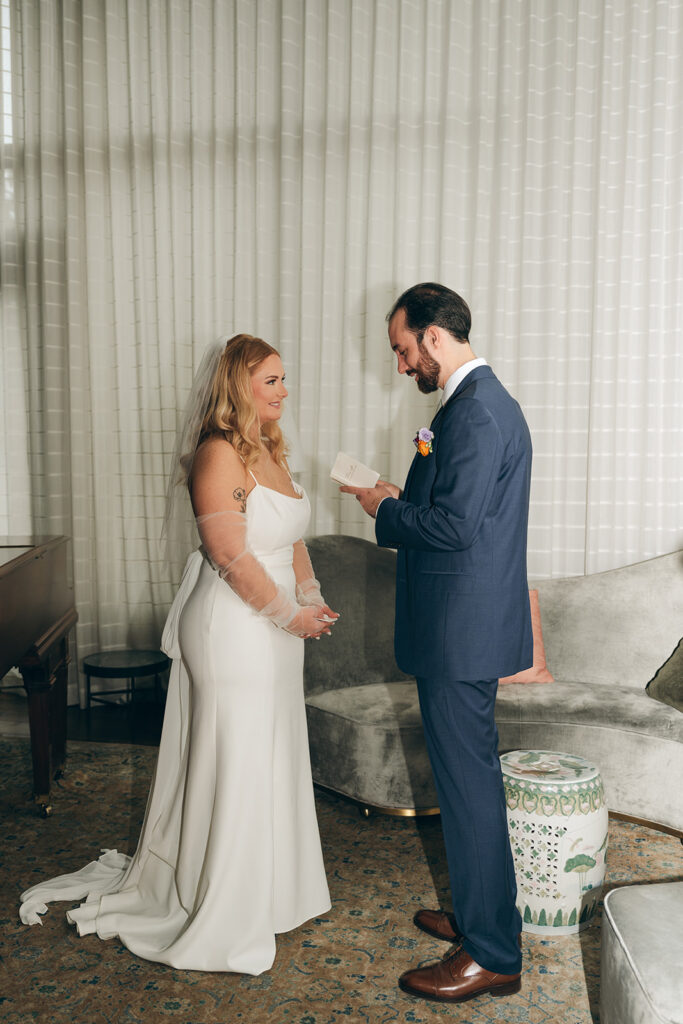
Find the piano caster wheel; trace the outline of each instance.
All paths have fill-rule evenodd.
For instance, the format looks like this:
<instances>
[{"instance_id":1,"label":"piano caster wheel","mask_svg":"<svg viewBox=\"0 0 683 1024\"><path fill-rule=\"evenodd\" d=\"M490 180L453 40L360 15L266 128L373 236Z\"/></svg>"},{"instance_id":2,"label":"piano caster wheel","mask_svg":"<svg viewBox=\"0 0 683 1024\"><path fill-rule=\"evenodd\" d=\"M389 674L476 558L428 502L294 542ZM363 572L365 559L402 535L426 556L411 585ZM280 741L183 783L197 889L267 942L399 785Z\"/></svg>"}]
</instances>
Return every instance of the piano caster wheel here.
<instances>
[{"instance_id":1,"label":"piano caster wheel","mask_svg":"<svg viewBox=\"0 0 683 1024\"><path fill-rule=\"evenodd\" d=\"M360 816L367 819L372 815L372 811L369 807L365 806L359 806L359 812Z\"/></svg>"},{"instance_id":2,"label":"piano caster wheel","mask_svg":"<svg viewBox=\"0 0 683 1024\"><path fill-rule=\"evenodd\" d=\"M43 804L39 806L39 813L42 818L47 818L52 816L53 810L52 806L49 804Z\"/></svg>"},{"instance_id":3,"label":"piano caster wheel","mask_svg":"<svg viewBox=\"0 0 683 1024\"><path fill-rule=\"evenodd\" d=\"M55 771L53 778L56 781L60 780L64 777L65 773L65 768L60 768Z\"/></svg>"}]
</instances>

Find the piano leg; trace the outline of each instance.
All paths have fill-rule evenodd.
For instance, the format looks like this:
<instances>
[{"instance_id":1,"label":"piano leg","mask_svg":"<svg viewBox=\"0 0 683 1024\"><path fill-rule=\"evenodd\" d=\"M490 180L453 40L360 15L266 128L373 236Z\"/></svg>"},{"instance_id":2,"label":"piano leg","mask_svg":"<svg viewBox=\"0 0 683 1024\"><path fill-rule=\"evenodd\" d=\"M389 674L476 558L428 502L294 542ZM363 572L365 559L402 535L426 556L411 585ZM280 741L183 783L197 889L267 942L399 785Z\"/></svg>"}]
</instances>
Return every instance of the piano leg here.
<instances>
[{"instance_id":1,"label":"piano leg","mask_svg":"<svg viewBox=\"0 0 683 1024\"><path fill-rule=\"evenodd\" d=\"M24 680L27 692L33 771L34 802L44 817L49 816L52 811L50 800L50 713L51 695L49 677L46 685L41 685L34 675L28 686Z\"/></svg>"},{"instance_id":2,"label":"piano leg","mask_svg":"<svg viewBox=\"0 0 683 1024\"><path fill-rule=\"evenodd\" d=\"M66 756L67 690L68 654L68 632L78 619L74 609L69 611L31 649L18 663L28 698L28 704L33 770L34 803L45 818L52 813L50 798L51 774L58 777L62 774Z\"/></svg>"},{"instance_id":3,"label":"piano leg","mask_svg":"<svg viewBox=\"0 0 683 1024\"><path fill-rule=\"evenodd\" d=\"M57 779L63 777L66 758L67 704L68 665L69 661L68 648L68 637L63 637L60 642L60 654L57 668L54 673L54 681L50 694L51 699L50 710L50 735L52 778Z\"/></svg>"}]
</instances>

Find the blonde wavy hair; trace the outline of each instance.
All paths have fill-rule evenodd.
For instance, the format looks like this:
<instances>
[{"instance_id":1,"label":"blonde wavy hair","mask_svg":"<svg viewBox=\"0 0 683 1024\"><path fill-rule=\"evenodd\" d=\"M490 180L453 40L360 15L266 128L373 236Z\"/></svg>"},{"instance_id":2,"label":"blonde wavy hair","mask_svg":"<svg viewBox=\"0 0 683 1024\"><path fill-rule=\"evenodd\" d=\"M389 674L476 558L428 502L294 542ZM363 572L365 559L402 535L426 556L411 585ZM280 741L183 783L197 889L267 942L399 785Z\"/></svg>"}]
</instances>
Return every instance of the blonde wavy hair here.
<instances>
[{"instance_id":1,"label":"blonde wavy hair","mask_svg":"<svg viewBox=\"0 0 683 1024\"><path fill-rule=\"evenodd\" d=\"M259 424L251 384L251 375L271 355L279 355L276 349L262 339L246 334L238 334L227 341L214 375L200 428L198 446L204 441L217 435L222 436L231 443L248 468L257 458L262 448L266 448L276 463L286 469L287 446L277 421Z\"/></svg>"}]
</instances>

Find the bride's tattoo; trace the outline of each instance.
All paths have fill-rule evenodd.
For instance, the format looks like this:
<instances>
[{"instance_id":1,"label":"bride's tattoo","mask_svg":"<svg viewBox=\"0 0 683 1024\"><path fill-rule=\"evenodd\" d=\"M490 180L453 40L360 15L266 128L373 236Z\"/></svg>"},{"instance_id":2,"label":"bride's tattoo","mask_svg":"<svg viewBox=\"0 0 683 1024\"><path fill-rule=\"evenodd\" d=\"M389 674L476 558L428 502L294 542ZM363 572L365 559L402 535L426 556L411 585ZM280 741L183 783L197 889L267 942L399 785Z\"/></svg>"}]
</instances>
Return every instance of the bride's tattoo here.
<instances>
[{"instance_id":1,"label":"bride's tattoo","mask_svg":"<svg viewBox=\"0 0 683 1024\"><path fill-rule=\"evenodd\" d=\"M244 488L238 487L233 492L233 498L240 503L240 508L241 512L246 513L246 500L247 496L246 492Z\"/></svg>"}]
</instances>

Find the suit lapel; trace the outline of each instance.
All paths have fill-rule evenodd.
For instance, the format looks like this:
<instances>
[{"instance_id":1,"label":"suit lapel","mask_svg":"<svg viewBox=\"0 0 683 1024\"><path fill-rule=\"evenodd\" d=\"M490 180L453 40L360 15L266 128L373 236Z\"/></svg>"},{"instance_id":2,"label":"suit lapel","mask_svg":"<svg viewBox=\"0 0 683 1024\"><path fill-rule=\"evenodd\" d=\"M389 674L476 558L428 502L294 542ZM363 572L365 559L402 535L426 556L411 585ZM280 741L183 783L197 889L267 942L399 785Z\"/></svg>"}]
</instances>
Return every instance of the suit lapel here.
<instances>
[{"instance_id":1,"label":"suit lapel","mask_svg":"<svg viewBox=\"0 0 683 1024\"><path fill-rule=\"evenodd\" d=\"M406 479L403 490L404 497L408 492L413 474L417 463L417 459L420 457L417 451L411 463Z\"/></svg>"},{"instance_id":2,"label":"suit lapel","mask_svg":"<svg viewBox=\"0 0 683 1024\"><path fill-rule=\"evenodd\" d=\"M431 422L430 426L430 430L435 433L438 422L443 414L444 406L440 405L435 414Z\"/></svg>"},{"instance_id":3,"label":"suit lapel","mask_svg":"<svg viewBox=\"0 0 683 1024\"><path fill-rule=\"evenodd\" d=\"M418 463L419 459L423 457L416 451L415 455L412 462L407 475L403 490L405 495L407 493L409 488L414 471ZM437 433L435 429L444 407L440 406L433 417L429 428L433 433Z\"/></svg>"}]
</instances>

